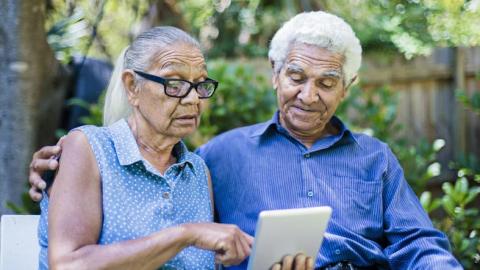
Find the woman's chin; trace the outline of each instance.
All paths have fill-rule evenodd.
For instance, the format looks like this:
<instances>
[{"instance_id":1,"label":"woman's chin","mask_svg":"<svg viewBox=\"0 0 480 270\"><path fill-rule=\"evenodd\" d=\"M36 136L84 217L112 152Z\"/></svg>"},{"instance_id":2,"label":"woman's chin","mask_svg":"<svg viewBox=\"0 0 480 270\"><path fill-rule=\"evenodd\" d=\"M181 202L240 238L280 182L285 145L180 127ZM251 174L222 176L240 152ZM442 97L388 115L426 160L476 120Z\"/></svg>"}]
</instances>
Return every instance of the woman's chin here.
<instances>
[{"instance_id":1,"label":"woman's chin","mask_svg":"<svg viewBox=\"0 0 480 270\"><path fill-rule=\"evenodd\" d=\"M197 129L197 127L195 126L190 126L192 127L187 127L177 128L172 132L171 132L173 136L183 138L188 136L194 133Z\"/></svg>"}]
</instances>

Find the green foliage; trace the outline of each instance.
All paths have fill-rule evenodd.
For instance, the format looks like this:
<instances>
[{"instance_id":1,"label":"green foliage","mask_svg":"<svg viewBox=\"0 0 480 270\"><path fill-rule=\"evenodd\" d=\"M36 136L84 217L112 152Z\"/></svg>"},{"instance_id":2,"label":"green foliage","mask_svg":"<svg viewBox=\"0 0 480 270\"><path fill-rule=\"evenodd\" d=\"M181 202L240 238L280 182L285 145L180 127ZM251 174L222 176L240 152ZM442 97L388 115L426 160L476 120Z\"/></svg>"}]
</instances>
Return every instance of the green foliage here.
<instances>
[{"instance_id":1,"label":"green foliage","mask_svg":"<svg viewBox=\"0 0 480 270\"><path fill-rule=\"evenodd\" d=\"M139 24L151 4L150 1L142 0L125 0L119 1L97 0L85 0L73 1L51 0L51 8L47 13L46 29L56 29L57 34L54 35L51 44L49 36L49 42L56 52L56 47L64 48L65 54L58 57L63 61L67 63L71 54L87 54L91 57L113 60L122 50L126 46L130 43L131 39L140 28Z\"/></svg>"},{"instance_id":2,"label":"green foliage","mask_svg":"<svg viewBox=\"0 0 480 270\"><path fill-rule=\"evenodd\" d=\"M216 135L225 131L238 127L256 123L270 119L276 108L276 99L270 83L269 78L265 77L266 72L259 72L257 66L253 63L229 62L228 60L219 59L208 62L209 76L219 81L219 86L215 94L209 101L209 108L202 113L202 123L197 132L188 139L188 142L191 147L197 147Z\"/></svg>"},{"instance_id":3,"label":"green foliage","mask_svg":"<svg viewBox=\"0 0 480 270\"><path fill-rule=\"evenodd\" d=\"M105 93L103 93L100 97L98 102L96 103L91 104L83 100L78 98L74 98L70 99L67 103L68 106L78 106L88 111L88 115L84 116L79 119L82 124L87 125L91 125L102 126L103 122L103 106L105 97Z\"/></svg>"},{"instance_id":4,"label":"green foliage","mask_svg":"<svg viewBox=\"0 0 480 270\"><path fill-rule=\"evenodd\" d=\"M88 30L88 25L85 20L83 12L77 10L77 12L68 17L62 18L55 22L47 32L47 41L52 49L55 53L56 58L63 63L66 64L70 61L72 56L75 51L75 46L81 42L81 40L86 38L90 34Z\"/></svg>"},{"instance_id":5,"label":"green foliage","mask_svg":"<svg viewBox=\"0 0 480 270\"><path fill-rule=\"evenodd\" d=\"M8 208L17 214L38 214L40 213L40 209L38 204L32 201L27 191L21 194L21 205L17 205L12 202L7 202L6 204L7 208ZM30 188L29 184L28 186L27 184L28 188Z\"/></svg>"},{"instance_id":6,"label":"green foliage","mask_svg":"<svg viewBox=\"0 0 480 270\"><path fill-rule=\"evenodd\" d=\"M434 46L475 46L480 44L480 6L477 1L451 0L403 0L387 1L369 0L363 1L327 0L327 9L345 18L352 26L362 42L363 47L367 50L392 49L400 51L408 58L418 55L425 55L430 53Z\"/></svg>"},{"instance_id":7,"label":"green foliage","mask_svg":"<svg viewBox=\"0 0 480 270\"><path fill-rule=\"evenodd\" d=\"M476 92L470 96L469 96L463 91L457 91L456 94L457 100L458 100L467 108L477 114L480 115L480 92Z\"/></svg>"},{"instance_id":8,"label":"green foliage","mask_svg":"<svg viewBox=\"0 0 480 270\"><path fill-rule=\"evenodd\" d=\"M467 269L472 269L480 263L480 215L478 207L474 207L480 193L480 173L466 168L458 170L458 177L454 183L446 182L441 186L444 193L441 198L432 199L431 192L424 192L420 198L424 208L429 214L441 206L442 208L442 217L434 220L435 225L441 230L447 233L455 256L462 264Z\"/></svg>"}]
</instances>

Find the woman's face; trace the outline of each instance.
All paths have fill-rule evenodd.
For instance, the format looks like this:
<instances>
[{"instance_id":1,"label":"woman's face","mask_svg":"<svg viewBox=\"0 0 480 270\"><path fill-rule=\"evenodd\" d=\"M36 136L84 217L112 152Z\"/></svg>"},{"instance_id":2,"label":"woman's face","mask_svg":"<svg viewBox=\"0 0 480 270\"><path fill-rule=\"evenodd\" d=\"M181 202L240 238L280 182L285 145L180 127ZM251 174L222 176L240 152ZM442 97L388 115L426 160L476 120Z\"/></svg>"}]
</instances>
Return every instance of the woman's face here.
<instances>
[{"instance_id":1,"label":"woman's face","mask_svg":"<svg viewBox=\"0 0 480 270\"><path fill-rule=\"evenodd\" d=\"M194 132L198 126L200 121L200 115L205 105L204 99L199 99L197 92L193 88L186 97L182 98L171 97L166 95L162 84L141 78L137 75L137 82L134 86L135 88L135 97L130 97L131 104L135 107L135 111L143 118L154 131L163 135L182 138ZM167 79L180 79L187 80L194 83L204 81L207 77L206 64L202 52L197 48L191 45L179 43L166 48L155 54L153 58L152 65L144 72Z\"/></svg>"}]
</instances>

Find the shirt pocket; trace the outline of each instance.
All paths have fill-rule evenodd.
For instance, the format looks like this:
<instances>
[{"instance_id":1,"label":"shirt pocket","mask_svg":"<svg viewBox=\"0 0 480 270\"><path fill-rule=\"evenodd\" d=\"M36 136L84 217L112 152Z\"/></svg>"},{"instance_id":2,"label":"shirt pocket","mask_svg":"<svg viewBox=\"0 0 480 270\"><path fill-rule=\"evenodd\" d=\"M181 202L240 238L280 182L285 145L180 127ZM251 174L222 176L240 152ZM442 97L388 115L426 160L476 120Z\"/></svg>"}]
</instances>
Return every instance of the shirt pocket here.
<instances>
[{"instance_id":1,"label":"shirt pocket","mask_svg":"<svg viewBox=\"0 0 480 270\"><path fill-rule=\"evenodd\" d=\"M345 228L368 238L375 238L381 236L383 226L382 185L381 181L366 181L362 179L346 176L333 176L329 179L333 179L329 188L334 194L332 202L334 206L334 216L337 220L339 225L345 226Z\"/></svg>"}]
</instances>

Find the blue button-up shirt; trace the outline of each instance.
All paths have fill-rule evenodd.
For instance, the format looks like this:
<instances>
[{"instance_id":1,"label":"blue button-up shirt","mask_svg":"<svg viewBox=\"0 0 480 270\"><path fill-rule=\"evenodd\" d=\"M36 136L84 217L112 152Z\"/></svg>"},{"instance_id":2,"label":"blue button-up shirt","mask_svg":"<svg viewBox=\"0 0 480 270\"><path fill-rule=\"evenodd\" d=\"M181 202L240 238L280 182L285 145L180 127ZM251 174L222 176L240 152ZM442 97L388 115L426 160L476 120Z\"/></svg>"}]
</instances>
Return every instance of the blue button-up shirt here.
<instances>
[{"instance_id":1,"label":"blue button-up shirt","mask_svg":"<svg viewBox=\"0 0 480 270\"><path fill-rule=\"evenodd\" d=\"M338 118L333 117L330 122L339 130L338 134L321 138L309 149L293 137L279 124L278 111L270 121L255 125L236 129L218 136L196 151L205 159L211 173L217 214L220 222L236 224L246 232L254 236L258 214L263 210L325 206L332 206L333 212L316 263L317 268L339 261L347 260L359 266L375 265L381 269L463 269L450 253L448 240L443 233L435 229L416 196L405 180L402 169L394 155L386 144L369 136L349 131ZM241 265L230 269L246 269L247 260Z\"/></svg>"}]
</instances>

